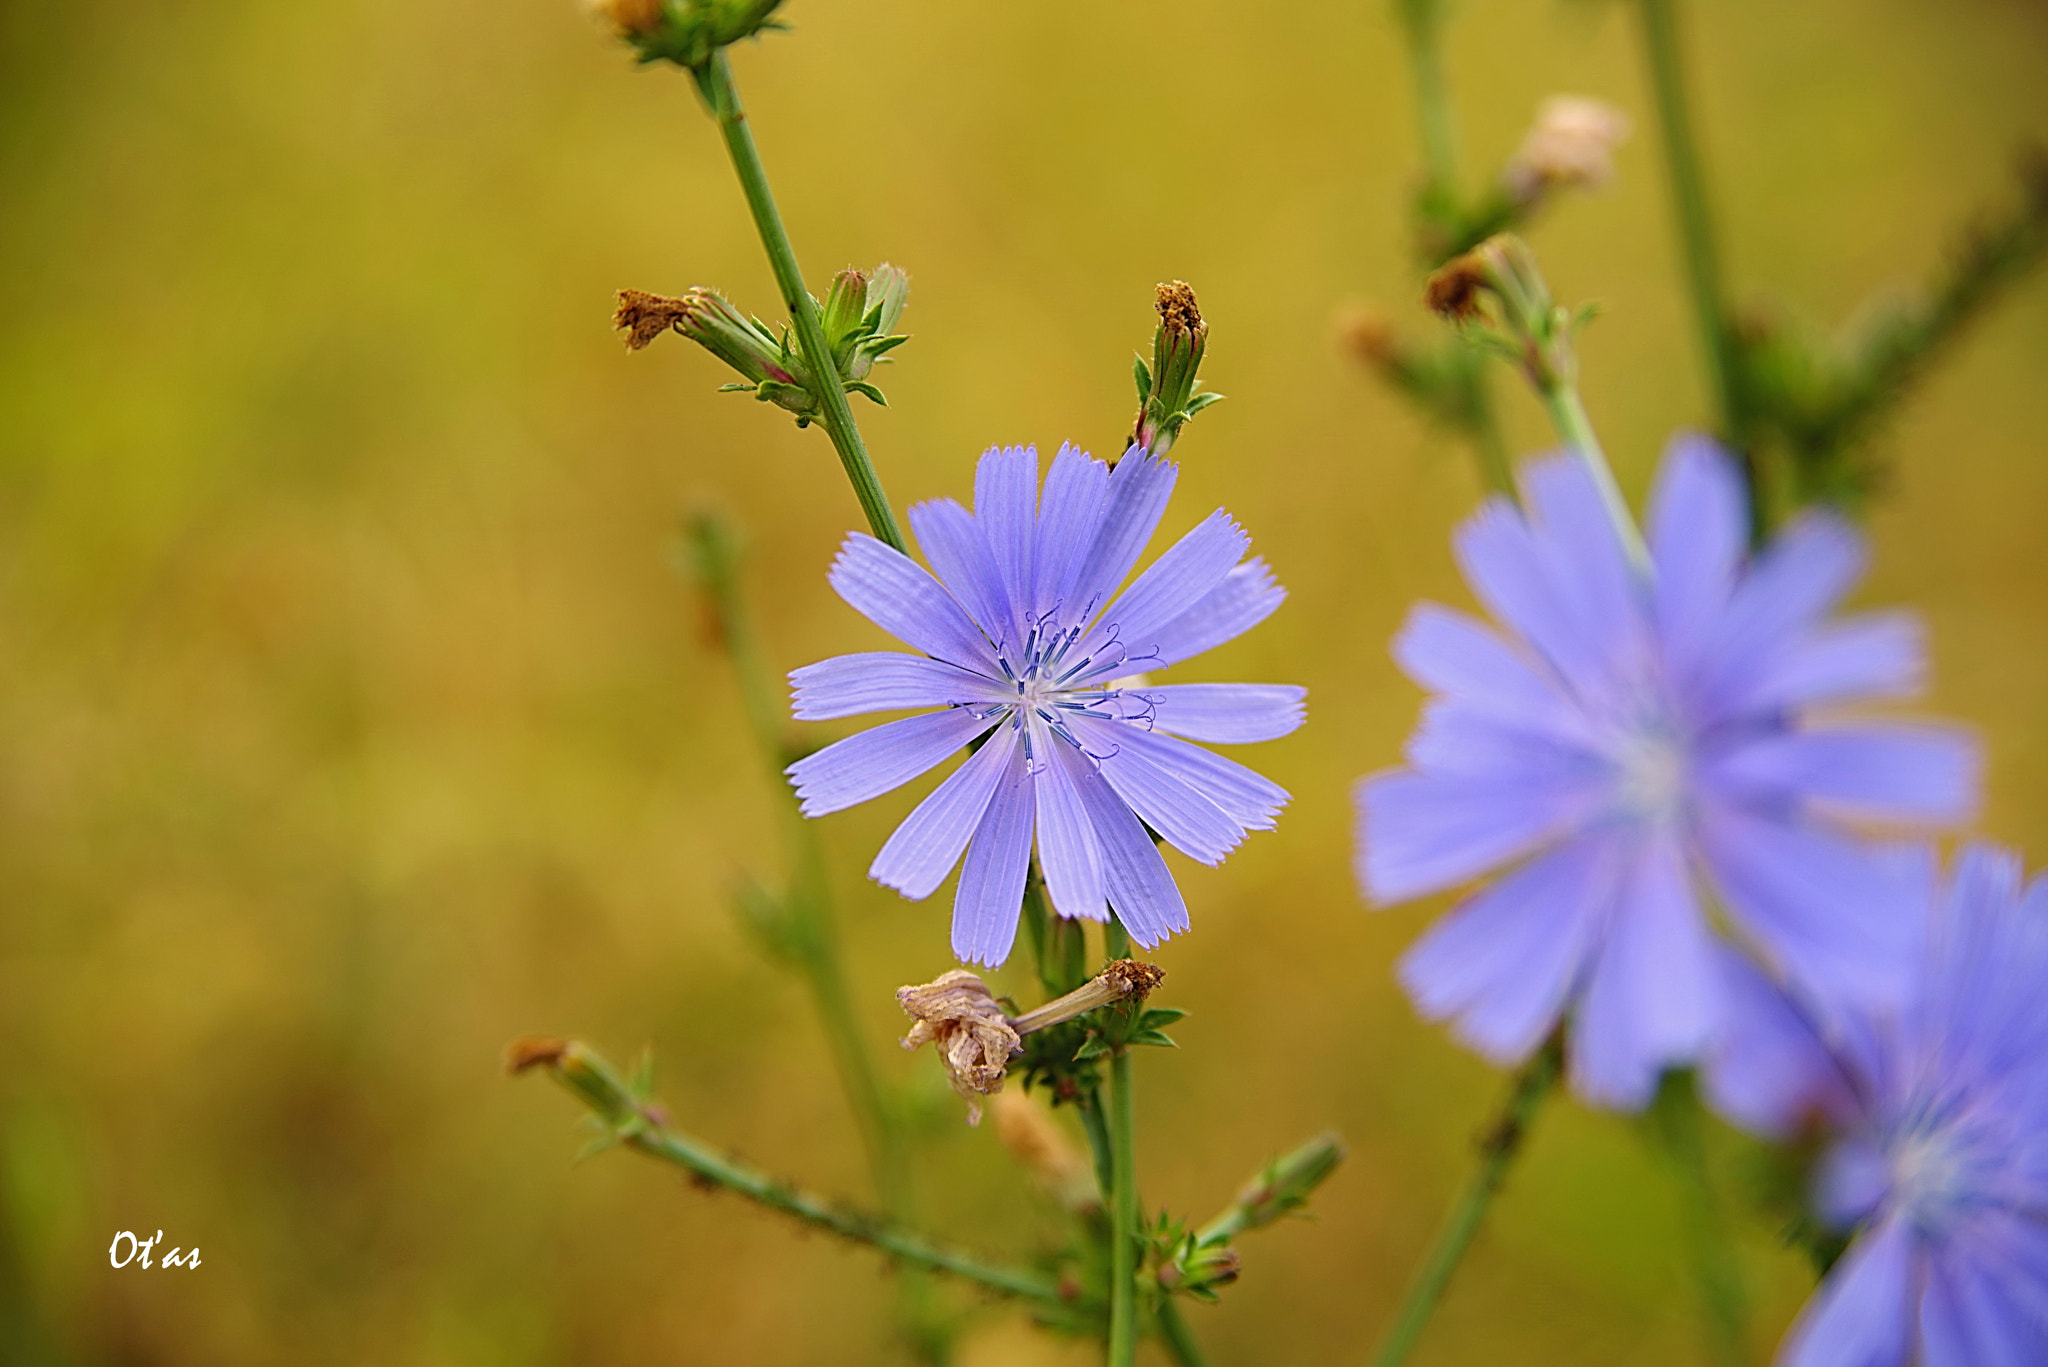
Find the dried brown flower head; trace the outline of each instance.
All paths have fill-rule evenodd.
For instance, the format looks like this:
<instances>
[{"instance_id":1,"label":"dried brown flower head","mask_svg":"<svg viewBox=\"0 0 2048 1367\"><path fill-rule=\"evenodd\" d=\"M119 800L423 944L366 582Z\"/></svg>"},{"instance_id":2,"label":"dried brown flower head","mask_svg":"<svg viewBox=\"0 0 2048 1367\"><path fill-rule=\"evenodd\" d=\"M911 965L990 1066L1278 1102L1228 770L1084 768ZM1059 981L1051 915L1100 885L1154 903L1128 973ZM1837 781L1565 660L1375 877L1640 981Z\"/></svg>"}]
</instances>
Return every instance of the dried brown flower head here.
<instances>
[{"instance_id":1,"label":"dried brown flower head","mask_svg":"<svg viewBox=\"0 0 2048 1367\"><path fill-rule=\"evenodd\" d=\"M1483 265L1470 253L1450 260L1430 276L1426 285L1425 302L1432 311L1456 321L1466 321L1479 315L1482 291L1487 287L1487 277Z\"/></svg>"},{"instance_id":2,"label":"dried brown flower head","mask_svg":"<svg viewBox=\"0 0 2048 1367\"><path fill-rule=\"evenodd\" d=\"M664 0L585 0L585 6L591 13L609 24L622 34L630 35L651 33L660 25L665 7Z\"/></svg>"},{"instance_id":3,"label":"dried brown flower head","mask_svg":"<svg viewBox=\"0 0 2048 1367\"><path fill-rule=\"evenodd\" d=\"M685 300L634 289L622 289L617 292L617 305L612 321L614 328L627 332L626 344L630 352L644 349L657 337L680 321L687 313L688 305Z\"/></svg>"},{"instance_id":4,"label":"dried brown flower head","mask_svg":"<svg viewBox=\"0 0 2048 1367\"><path fill-rule=\"evenodd\" d=\"M503 1057L506 1071L512 1074L521 1074L537 1066L558 1064L571 1047L570 1041L552 1037L529 1036L515 1039L506 1046Z\"/></svg>"},{"instance_id":5,"label":"dried brown flower head","mask_svg":"<svg viewBox=\"0 0 2048 1367\"><path fill-rule=\"evenodd\" d=\"M912 1051L928 1043L934 1044L955 1090L969 1101L968 1123L978 1125L981 1113L979 1098L1001 1090L1008 1062L1022 1048L1019 1035L978 975L962 970L952 970L931 983L899 988L896 995L900 1005L915 1022L901 1044Z\"/></svg>"}]
</instances>

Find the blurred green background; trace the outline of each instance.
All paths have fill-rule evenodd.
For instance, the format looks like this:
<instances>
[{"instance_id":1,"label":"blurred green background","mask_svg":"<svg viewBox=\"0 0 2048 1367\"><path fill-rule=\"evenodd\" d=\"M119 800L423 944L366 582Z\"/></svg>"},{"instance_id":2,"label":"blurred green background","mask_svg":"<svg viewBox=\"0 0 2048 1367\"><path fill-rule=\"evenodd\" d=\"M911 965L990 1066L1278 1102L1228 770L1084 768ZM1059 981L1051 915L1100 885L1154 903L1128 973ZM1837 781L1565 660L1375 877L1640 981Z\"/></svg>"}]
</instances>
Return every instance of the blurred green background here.
<instances>
[{"instance_id":1,"label":"blurred green background","mask_svg":"<svg viewBox=\"0 0 2048 1367\"><path fill-rule=\"evenodd\" d=\"M575 1107L551 1087L501 1077L497 1050L518 1032L578 1033L622 1056L649 1042L680 1122L830 1191L865 1192L855 1135L798 985L758 960L727 909L739 873L780 878L777 801L746 743L734 686L669 558L679 513L712 503L749 529L748 589L777 669L882 642L822 580L856 509L822 436L712 388L727 377L679 338L629 358L606 325L613 289L715 285L767 313L774 291L718 142L678 73L638 70L565 0L22 2L0 5L0 1350L6 1363L335 1364L888 1362L888 1280L873 1261L621 1154L573 1167ZM968 494L973 455L993 441L1114 447L1130 422L1129 354L1150 338L1153 281L1193 281L1213 326L1208 378L1231 398L1188 432L1169 535L1227 503L1294 594L1268 626L1190 667L1190 678L1303 681L1311 725L1245 756L1297 795L1282 824L1212 872L1176 860L1197 929L1160 951L1183 1049L1142 1059L1140 1141L1148 1200L1204 1217L1269 1153L1334 1124L1354 1148L1308 1222L1250 1238L1243 1282L1191 1317L1219 1363L1361 1361L1459 1180L1498 1077L1410 1014L1388 967L1437 906L1367 914L1349 875L1349 781L1394 759L1419 702L1384 647L1412 598L1462 600L1445 534L1478 493L1469 460L1339 354L1331 321L1345 301L1377 298L1420 331L1404 221L1418 157L1399 38L1384 2L791 0L793 32L735 51L736 73L811 278L888 257L915 279L889 410L859 412L894 499ZM2007 200L2013 145L2048 133L2048 10L2022 0L1703 0L1689 6L1704 132L1735 282L1835 321L1880 287L1921 275L1976 205ZM1991 750L1985 828L2048 859L2048 539L2048 284L2034 280L1967 340L1882 440L1894 470L1866 599L1914 604L1931 622L1939 708L1980 728ZM1450 48L1469 182L1510 150L1543 95L1598 94L1637 118L1611 191L1568 199L1533 234L1561 297L1606 303L1584 346L1588 403L1635 494L1667 432L1706 416L1630 12L1618 4L1471 0ZM1630 1122L1554 1106L1417 1362L1666 1363L1702 1357L1671 1186ZM928 1059L896 1053L893 987L946 969L947 897L909 905L860 877L911 792L828 821L857 996L888 1078L934 1095L922 1171L937 1227L986 1248L1028 1248L1052 1230L992 1134L962 1126ZM1759 1360L1810 1284L1764 1220L1743 1223ZM975 1320L961 1359L972 1367L1087 1361L994 1310ZM118 1228L204 1249L198 1271L110 1270L104 1249ZM1517 449L1545 442L1539 411L1502 380Z\"/></svg>"}]
</instances>

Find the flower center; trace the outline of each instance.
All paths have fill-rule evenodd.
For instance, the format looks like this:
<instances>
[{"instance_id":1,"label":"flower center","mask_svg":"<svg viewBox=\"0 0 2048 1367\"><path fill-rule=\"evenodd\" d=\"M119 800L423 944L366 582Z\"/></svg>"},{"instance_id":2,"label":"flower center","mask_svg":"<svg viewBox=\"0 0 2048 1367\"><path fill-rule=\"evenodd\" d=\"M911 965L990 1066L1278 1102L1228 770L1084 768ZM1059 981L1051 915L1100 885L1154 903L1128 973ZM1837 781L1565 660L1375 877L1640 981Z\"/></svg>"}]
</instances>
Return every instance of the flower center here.
<instances>
[{"instance_id":1,"label":"flower center","mask_svg":"<svg viewBox=\"0 0 2048 1367\"><path fill-rule=\"evenodd\" d=\"M1613 754L1616 771L1614 798L1616 807L1625 815L1646 821L1662 822L1674 819L1683 808L1688 778L1688 747L1673 726L1651 723L1623 735Z\"/></svg>"}]
</instances>

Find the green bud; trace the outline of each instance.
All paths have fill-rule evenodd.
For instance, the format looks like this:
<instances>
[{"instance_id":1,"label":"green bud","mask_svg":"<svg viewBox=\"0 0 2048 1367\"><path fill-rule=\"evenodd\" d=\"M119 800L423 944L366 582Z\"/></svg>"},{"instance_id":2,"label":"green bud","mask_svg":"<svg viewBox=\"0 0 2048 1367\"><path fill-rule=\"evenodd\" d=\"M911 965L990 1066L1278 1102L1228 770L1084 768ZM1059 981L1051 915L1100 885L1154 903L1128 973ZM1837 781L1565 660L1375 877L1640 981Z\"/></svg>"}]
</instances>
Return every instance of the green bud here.
<instances>
[{"instance_id":1,"label":"green bud","mask_svg":"<svg viewBox=\"0 0 2048 1367\"><path fill-rule=\"evenodd\" d=\"M1197 1238L1202 1245L1223 1244L1242 1231L1264 1227L1304 1207L1313 1191L1334 1172L1347 1153L1342 1141L1335 1134L1324 1133L1270 1163L1237 1196L1232 1203L1203 1229Z\"/></svg>"},{"instance_id":2,"label":"green bud","mask_svg":"<svg viewBox=\"0 0 2048 1367\"><path fill-rule=\"evenodd\" d=\"M718 50L767 28L781 27L771 17L782 0L587 0L591 7L604 17L635 50L642 62L669 61L693 70L703 67Z\"/></svg>"},{"instance_id":3,"label":"green bud","mask_svg":"<svg viewBox=\"0 0 2048 1367\"><path fill-rule=\"evenodd\" d=\"M634 1130L650 1122L643 1095L604 1058L578 1041L531 1037L514 1040L505 1051L506 1070L518 1075L543 1066L556 1081L578 1097L605 1126L614 1131Z\"/></svg>"},{"instance_id":4,"label":"green bud","mask_svg":"<svg viewBox=\"0 0 2048 1367\"><path fill-rule=\"evenodd\" d=\"M1199 411L1223 396L1195 392L1208 331L1191 288L1184 282L1174 281L1158 285L1156 307L1160 320L1155 335L1152 364L1147 368L1140 357L1136 373L1144 392L1131 444L1154 455L1162 455L1172 447L1181 426Z\"/></svg>"},{"instance_id":5,"label":"green bud","mask_svg":"<svg viewBox=\"0 0 2048 1367\"><path fill-rule=\"evenodd\" d=\"M742 313L719 293L697 286L684 295L674 328L711 352L756 385L768 380L777 384L802 386L801 373L792 355L762 323Z\"/></svg>"},{"instance_id":6,"label":"green bud","mask_svg":"<svg viewBox=\"0 0 2048 1367\"><path fill-rule=\"evenodd\" d=\"M850 354L853 345L857 340L867 312L868 277L859 270L848 267L835 277L820 314L821 324L828 342L832 347L835 359L844 370L843 356Z\"/></svg>"}]
</instances>

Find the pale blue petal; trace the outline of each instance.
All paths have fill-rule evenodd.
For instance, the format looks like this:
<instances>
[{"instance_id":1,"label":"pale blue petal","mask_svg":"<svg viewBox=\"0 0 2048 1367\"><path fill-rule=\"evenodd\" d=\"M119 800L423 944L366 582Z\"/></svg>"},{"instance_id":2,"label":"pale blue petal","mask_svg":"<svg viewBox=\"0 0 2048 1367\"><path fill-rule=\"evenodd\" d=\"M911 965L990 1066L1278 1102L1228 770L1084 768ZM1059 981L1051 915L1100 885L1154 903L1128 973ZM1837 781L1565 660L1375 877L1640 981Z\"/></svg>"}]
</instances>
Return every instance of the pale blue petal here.
<instances>
[{"instance_id":1,"label":"pale blue petal","mask_svg":"<svg viewBox=\"0 0 2048 1367\"><path fill-rule=\"evenodd\" d=\"M1657 615L1667 657L1680 671L1694 666L1706 648L1733 589L1748 543L1749 522L1744 482L1732 459L1713 441L1697 436L1681 436L1668 445L1650 503L1648 530L1656 571Z\"/></svg>"},{"instance_id":2,"label":"pale blue petal","mask_svg":"<svg viewBox=\"0 0 2048 1367\"><path fill-rule=\"evenodd\" d=\"M1715 947L1724 1011L1722 1024L1701 1066L1702 1089L1711 1106L1728 1121L1766 1139L1788 1140L1819 1119L1837 1126L1849 1124L1859 1108L1850 1083L1806 1012L1743 955L1725 944Z\"/></svg>"},{"instance_id":3,"label":"pale blue petal","mask_svg":"<svg viewBox=\"0 0 2048 1367\"><path fill-rule=\"evenodd\" d=\"M1579 976L1613 879L1609 846L1597 838L1582 838L1538 856L1440 919L1400 960L1399 976L1421 1014L1431 1020L1455 1019L1458 1038L1498 1064L1512 1065L1530 1054L1555 1025Z\"/></svg>"},{"instance_id":4,"label":"pale blue petal","mask_svg":"<svg viewBox=\"0 0 2048 1367\"><path fill-rule=\"evenodd\" d=\"M1768 820L1720 803L1702 808L1696 824L1700 847L1728 912L1801 988L1825 1001L1894 1000L1914 950L1920 945L1926 892L1906 870L1889 864L1853 840L1807 825Z\"/></svg>"},{"instance_id":5,"label":"pale blue petal","mask_svg":"<svg viewBox=\"0 0 2048 1367\"><path fill-rule=\"evenodd\" d=\"M1820 622L1862 574L1867 550L1861 536L1837 515L1807 511L1785 529L1755 561L1734 592L1711 645L1690 677L1689 694L1705 721L1739 710L1789 646Z\"/></svg>"},{"instance_id":6,"label":"pale blue petal","mask_svg":"<svg viewBox=\"0 0 2048 1367\"><path fill-rule=\"evenodd\" d=\"M833 657L795 670L789 676L793 689L793 715L799 720L827 720L870 712L915 707L948 706L955 703L1004 701L1009 696L999 682L939 660L896 652L864 652Z\"/></svg>"},{"instance_id":7,"label":"pale blue petal","mask_svg":"<svg viewBox=\"0 0 2048 1367\"><path fill-rule=\"evenodd\" d=\"M911 506L908 517L920 546L939 579L965 609L989 639L1014 650L1018 645L1009 594L983 529L966 509L952 499L936 499Z\"/></svg>"},{"instance_id":8,"label":"pale blue petal","mask_svg":"<svg viewBox=\"0 0 2048 1367\"><path fill-rule=\"evenodd\" d=\"M1574 1089L1588 1102L1621 1110L1638 1111L1653 1097L1663 1069L1692 1061L1705 1044L1721 1013L1708 929L1679 846L1669 833L1641 832L1639 845L1628 853L1626 875L1611 904L1601 948L1589 976L1573 1029L1571 1058Z\"/></svg>"},{"instance_id":9,"label":"pale blue petal","mask_svg":"<svg viewBox=\"0 0 2048 1367\"><path fill-rule=\"evenodd\" d=\"M1839 619L1811 631L1767 660L1738 701L1742 707L1766 710L1827 703L1906 698L1919 694L1927 676L1921 621L1908 612L1884 612Z\"/></svg>"},{"instance_id":10,"label":"pale blue petal","mask_svg":"<svg viewBox=\"0 0 2048 1367\"><path fill-rule=\"evenodd\" d=\"M1073 581L1071 600L1062 612L1062 621L1075 624L1104 604L1132 569L1160 521L1177 476L1178 466L1145 453L1134 451L1126 453L1110 474L1100 522L1094 538Z\"/></svg>"},{"instance_id":11,"label":"pale blue petal","mask_svg":"<svg viewBox=\"0 0 2048 1367\"><path fill-rule=\"evenodd\" d=\"M1286 598L1286 591L1277 585L1269 568L1261 558L1255 557L1238 565L1198 603L1151 634L1153 656L1149 667L1161 668L1186 660L1239 636L1264 621Z\"/></svg>"},{"instance_id":12,"label":"pale blue petal","mask_svg":"<svg viewBox=\"0 0 2048 1367\"><path fill-rule=\"evenodd\" d=\"M1035 537L1031 612L1035 620L1058 608L1062 626L1080 625L1084 605L1075 601L1075 585L1102 523L1110 476L1107 465L1068 445L1063 445L1052 463L1044 485Z\"/></svg>"},{"instance_id":13,"label":"pale blue petal","mask_svg":"<svg viewBox=\"0 0 2048 1367\"><path fill-rule=\"evenodd\" d=\"M1782 733L1749 743L1714 759L1706 779L1729 797L1767 803L1774 799L1819 801L1850 815L1887 820L1957 823L1967 819L1976 806L1979 760L1974 738L1957 729L1898 723L1862 723Z\"/></svg>"},{"instance_id":14,"label":"pale blue petal","mask_svg":"<svg viewBox=\"0 0 2048 1367\"><path fill-rule=\"evenodd\" d=\"M1085 637L1078 649L1097 663L1076 678L1082 680L1160 666L1159 637L1162 630L1202 601L1244 557L1250 537L1220 509L1190 531L1149 566L1105 612L1098 626Z\"/></svg>"},{"instance_id":15,"label":"pale blue petal","mask_svg":"<svg viewBox=\"0 0 2048 1367\"><path fill-rule=\"evenodd\" d=\"M1358 830L1358 873L1369 899L1380 906L1453 886L1525 853L1556 835L1569 814L1558 793L1547 787L1503 783L1484 777L1445 778L1400 771L1366 777L1353 789L1361 818Z\"/></svg>"},{"instance_id":16,"label":"pale blue petal","mask_svg":"<svg viewBox=\"0 0 2048 1367\"><path fill-rule=\"evenodd\" d=\"M1015 728L1005 726L919 804L884 844L869 869L870 877L911 899L920 900L931 895L953 869L983 819L997 788L1012 768L1013 752L1018 746Z\"/></svg>"},{"instance_id":17,"label":"pale blue petal","mask_svg":"<svg viewBox=\"0 0 2048 1367\"><path fill-rule=\"evenodd\" d=\"M1556 604L1568 614L1575 643L1589 654L1588 665L1578 671L1578 688L1638 652L1647 632L1649 606L1644 586L1630 564L1607 507L1583 459L1576 456L1561 456L1525 462L1520 480L1535 529L1534 544Z\"/></svg>"},{"instance_id":18,"label":"pale blue petal","mask_svg":"<svg viewBox=\"0 0 2048 1367\"><path fill-rule=\"evenodd\" d=\"M925 773L994 725L996 718L980 716L975 709L955 708L886 723L843 739L789 766L785 771L794 785L804 816L815 817L842 810L892 790Z\"/></svg>"},{"instance_id":19,"label":"pale blue petal","mask_svg":"<svg viewBox=\"0 0 2048 1367\"><path fill-rule=\"evenodd\" d=\"M1034 791L1021 746L1014 746L1006 771L969 845L956 893L952 929L952 949L959 960L998 968L1008 956L1016 934L1033 837Z\"/></svg>"},{"instance_id":20,"label":"pale blue petal","mask_svg":"<svg viewBox=\"0 0 2048 1367\"><path fill-rule=\"evenodd\" d=\"M1245 830L1188 780L1181 768L1163 763L1155 755L1137 746L1126 746L1121 743L1134 728L1131 724L1101 721L1077 725L1076 731L1089 753L1097 757L1103 777L1138 816L1167 842L1197 862L1217 866L1245 837Z\"/></svg>"},{"instance_id":21,"label":"pale blue petal","mask_svg":"<svg viewBox=\"0 0 2048 1367\"><path fill-rule=\"evenodd\" d=\"M1423 687L1454 696L1506 721L1561 730L1574 729L1574 714L1559 689L1540 666L1490 628L1463 613L1425 601L1415 606L1394 640L1391 653L1404 672Z\"/></svg>"},{"instance_id":22,"label":"pale blue petal","mask_svg":"<svg viewBox=\"0 0 2048 1367\"><path fill-rule=\"evenodd\" d=\"M965 610L932 575L908 557L868 535L856 532L845 540L828 578L841 597L868 619L915 649L962 667L988 674L995 673L994 657L986 637Z\"/></svg>"},{"instance_id":23,"label":"pale blue petal","mask_svg":"<svg viewBox=\"0 0 2048 1367\"><path fill-rule=\"evenodd\" d=\"M1149 686L1137 691L1154 710L1151 722L1156 729L1194 741L1225 744L1259 742L1280 738L1299 728L1305 717L1305 689L1297 686L1237 684L1186 684Z\"/></svg>"},{"instance_id":24,"label":"pale blue petal","mask_svg":"<svg viewBox=\"0 0 2048 1367\"><path fill-rule=\"evenodd\" d=\"M1904 1367L1910 1355L1916 1256L1913 1240L1905 1221L1889 1218L1858 1239L1825 1280L1790 1331L1779 1358L1780 1367Z\"/></svg>"},{"instance_id":25,"label":"pale blue petal","mask_svg":"<svg viewBox=\"0 0 2048 1367\"><path fill-rule=\"evenodd\" d=\"M1008 591L1007 597L1018 618L1003 625L1021 639L1030 613L1038 486L1038 458L1034 447L993 448L983 455L977 467L973 512L994 555L997 573Z\"/></svg>"},{"instance_id":26,"label":"pale blue petal","mask_svg":"<svg viewBox=\"0 0 2048 1367\"><path fill-rule=\"evenodd\" d=\"M2048 1282L2043 1282L2043 1268L2048 1265L2048 1232L2038 1220L1996 1211L1968 1230L1967 1244L1960 1234L1929 1260L1926 1290L1921 1303L1922 1367L2037 1367L2048 1362Z\"/></svg>"},{"instance_id":27,"label":"pale blue petal","mask_svg":"<svg viewBox=\"0 0 2048 1367\"><path fill-rule=\"evenodd\" d=\"M1187 742L1136 726L1125 726L1116 731L1118 747L1142 754L1179 775L1210 798L1231 819L1246 830L1272 830L1279 811L1290 800L1286 790L1243 765Z\"/></svg>"},{"instance_id":28,"label":"pale blue petal","mask_svg":"<svg viewBox=\"0 0 2048 1367\"><path fill-rule=\"evenodd\" d=\"M1836 1143L1825 1152L1812 1177L1812 1207L1829 1229L1846 1230L1870 1218L1893 1192L1890 1157L1871 1132L1862 1131Z\"/></svg>"},{"instance_id":29,"label":"pale blue petal","mask_svg":"<svg viewBox=\"0 0 2048 1367\"><path fill-rule=\"evenodd\" d=\"M1591 803L1611 797L1615 770L1612 758L1593 752L1561 729L1544 729L1499 720L1496 714L1457 695L1428 703L1421 722L1405 746L1406 757L1416 770L1435 777L1478 777L1504 784L1532 785L1551 794L1562 819L1587 812Z\"/></svg>"},{"instance_id":30,"label":"pale blue petal","mask_svg":"<svg viewBox=\"0 0 2048 1367\"><path fill-rule=\"evenodd\" d=\"M1037 836L1040 866L1055 911L1063 917L1105 921L1107 917L1103 862L1088 813L1066 759L1072 747L1035 719L1030 724L1033 743L1033 783L1036 790Z\"/></svg>"},{"instance_id":31,"label":"pale blue petal","mask_svg":"<svg viewBox=\"0 0 2048 1367\"><path fill-rule=\"evenodd\" d=\"M1106 892L1117 918L1137 943L1150 950L1172 934L1187 931L1189 923L1185 905L1159 851L1128 806L1078 752L1062 747L1058 754L1081 795L1102 857Z\"/></svg>"}]
</instances>

